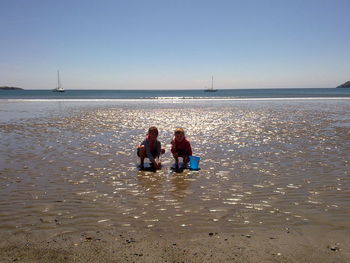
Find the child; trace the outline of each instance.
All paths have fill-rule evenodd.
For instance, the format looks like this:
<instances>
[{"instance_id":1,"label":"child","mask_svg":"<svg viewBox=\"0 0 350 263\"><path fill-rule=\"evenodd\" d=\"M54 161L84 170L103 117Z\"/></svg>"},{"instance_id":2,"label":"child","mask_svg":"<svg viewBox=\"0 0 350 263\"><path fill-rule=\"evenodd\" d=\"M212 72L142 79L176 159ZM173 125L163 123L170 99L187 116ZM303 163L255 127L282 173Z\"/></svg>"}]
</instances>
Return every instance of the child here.
<instances>
[{"instance_id":1,"label":"child","mask_svg":"<svg viewBox=\"0 0 350 263\"><path fill-rule=\"evenodd\" d=\"M147 136L143 142L138 146L137 150L137 154L140 158L140 164L141 168L143 167L144 163L144 159L147 158L149 159L155 169L160 169L161 167L161 163L159 160L159 156L165 152L165 150L161 148L161 144L157 139L158 135L158 131L157 127L153 126L149 128Z\"/></svg>"},{"instance_id":2,"label":"child","mask_svg":"<svg viewBox=\"0 0 350 263\"><path fill-rule=\"evenodd\" d=\"M175 164L177 168L178 166L178 158L181 157L183 158L183 164L185 168L189 161L189 156L193 155L192 154L192 149L189 141L186 139L184 130L181 128L176 128L174 134L174 138L171 143L172 145L171 151L175 160Z\"/></svg>"}]
</instances>

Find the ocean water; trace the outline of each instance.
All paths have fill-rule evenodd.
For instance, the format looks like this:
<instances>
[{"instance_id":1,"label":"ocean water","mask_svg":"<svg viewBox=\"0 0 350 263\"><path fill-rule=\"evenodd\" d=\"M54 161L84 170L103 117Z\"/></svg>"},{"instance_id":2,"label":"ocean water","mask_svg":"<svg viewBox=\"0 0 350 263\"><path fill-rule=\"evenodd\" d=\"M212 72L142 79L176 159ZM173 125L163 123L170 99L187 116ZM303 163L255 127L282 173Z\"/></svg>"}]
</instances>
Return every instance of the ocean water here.
<instances>
[{"instance_id":1,"label":"ocean water","mask_svg":"<svg viewBox=\"0 0 350 263\"><path fill-rule=\"evenodd\" d=\"M79 99L141 99L184 98L229 98L233 99L246 98L321 98L328 97L332 98L337 97L350 97L350 89L330 88L310 88L308 89L242 89L220 90L216 92L205 92L202 90L67 90L63 93L52 92L51 90L10 90L8 91L0 90L0 99L54 99L63 100L70 99L70 100Z\"/></svg>"},{"instance_id":2,"label":"ocean water","mask_svg":"<svg viewBox=\"0 0 350 263\"><path fill-rule=\"evenodd\" d=\"M237 228L316 226L350 230L349 218L350 190L350 100L346 98L326 98L254 99L223 100L215 99L195 100L191 99L149 100L115 100L109 101L90 99L82 101L70 100L0 100L0 232L13 233L45 233L53 236L65 233L80 233L84 231L98 231L114 229L118 231L150 231L158 233L234 232ZM200 172L173 173L170 169L173 160L169 150L173 131L178 126L184 128L193 148L194 154L201 157ZM150 125L156 125L160 130L159 139L167 152L162 156L163 168L157 172L140 172L137 168L138 161L135 150Z\"/></svg>"}]
</instances>

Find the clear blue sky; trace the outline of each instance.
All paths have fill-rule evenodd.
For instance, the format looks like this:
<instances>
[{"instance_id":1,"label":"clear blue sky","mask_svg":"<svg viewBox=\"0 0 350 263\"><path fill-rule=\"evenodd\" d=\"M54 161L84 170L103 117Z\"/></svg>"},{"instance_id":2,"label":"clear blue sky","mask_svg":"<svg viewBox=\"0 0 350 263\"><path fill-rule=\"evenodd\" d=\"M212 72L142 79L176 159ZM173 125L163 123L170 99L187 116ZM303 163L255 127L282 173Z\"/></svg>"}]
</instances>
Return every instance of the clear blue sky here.
<instances>
[{"instance_id":1,"label":"clear blue sky","mask_svg":"<svg viewBox=\"0 0 350 263\"><path fill-rule=\"evenodd\" d=\"M66 89L201 89L210 85L213 74L216 88L280 88L333 87L350 79L350 0L344 0L123 0L59 0L0 0L0 85L18 86L27 89L52 89L56 84L56 70L60 68L62 83Z\"/></svg>"}]
</instances>

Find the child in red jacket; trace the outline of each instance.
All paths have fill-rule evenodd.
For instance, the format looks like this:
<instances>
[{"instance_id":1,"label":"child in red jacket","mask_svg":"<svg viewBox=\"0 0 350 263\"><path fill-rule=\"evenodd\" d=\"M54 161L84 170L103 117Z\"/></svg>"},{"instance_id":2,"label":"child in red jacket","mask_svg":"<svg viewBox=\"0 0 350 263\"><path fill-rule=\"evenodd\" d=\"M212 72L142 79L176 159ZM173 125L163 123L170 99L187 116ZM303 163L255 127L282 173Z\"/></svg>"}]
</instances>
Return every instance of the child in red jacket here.
<instances>
[{"instance_id":1,"label":"child in red jacket","mask_svg":"<svg viewBox=\"0 0 350 263\"><path fill-rule=\"evenodd\" d=\"M192 149L189 141L186 139L184 130L181 128L177 128L174 133L174 137L172 141L171 142L172 146L171 151L175 160L175 164L177 167L179 162L178 160L179 156L183 158L183 166L184 164L185 168L189 161L189 156L193 155L192 154Z\"/></svg>"}]
</instances>

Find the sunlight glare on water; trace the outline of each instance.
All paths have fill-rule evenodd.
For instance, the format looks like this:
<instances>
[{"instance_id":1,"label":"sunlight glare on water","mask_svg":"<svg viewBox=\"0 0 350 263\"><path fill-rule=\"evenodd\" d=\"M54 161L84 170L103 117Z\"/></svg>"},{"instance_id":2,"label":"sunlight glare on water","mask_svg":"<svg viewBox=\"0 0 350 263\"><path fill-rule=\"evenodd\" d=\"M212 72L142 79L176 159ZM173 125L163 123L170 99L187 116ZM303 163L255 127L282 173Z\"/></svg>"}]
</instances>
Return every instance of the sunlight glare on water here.
<instances>
[{"instance_id":1,"label":"sunlight glare on water","mask_svg":"<svg viewBox=\"0 0 350 263\"><path fill-rule=\"evenodd\" d=\"M230 102L152 103L141 105L136 103L76 104L66 108L65 115L52 114L42 117L0 122L1 141L0 196L0 229L16 232L45 229L54 233L101 228L133 229L146 228L156 231L211 231L216 229L231 230L240 227L264 225L306 224L311 221L314 225L329 222L342 226L348 223L349 212L345 209L349 201L350 104L346 102ZM163 169L155 173L138 171L137 166L136 146L145 138L148 127L155 125L159 128L159 138L167 153L162 157ZM170 167L173 162L170 151L170 143L175 127L183 127L196 155L201 156L200 171L171 172Z\"/></svg>"}]
</instances>

